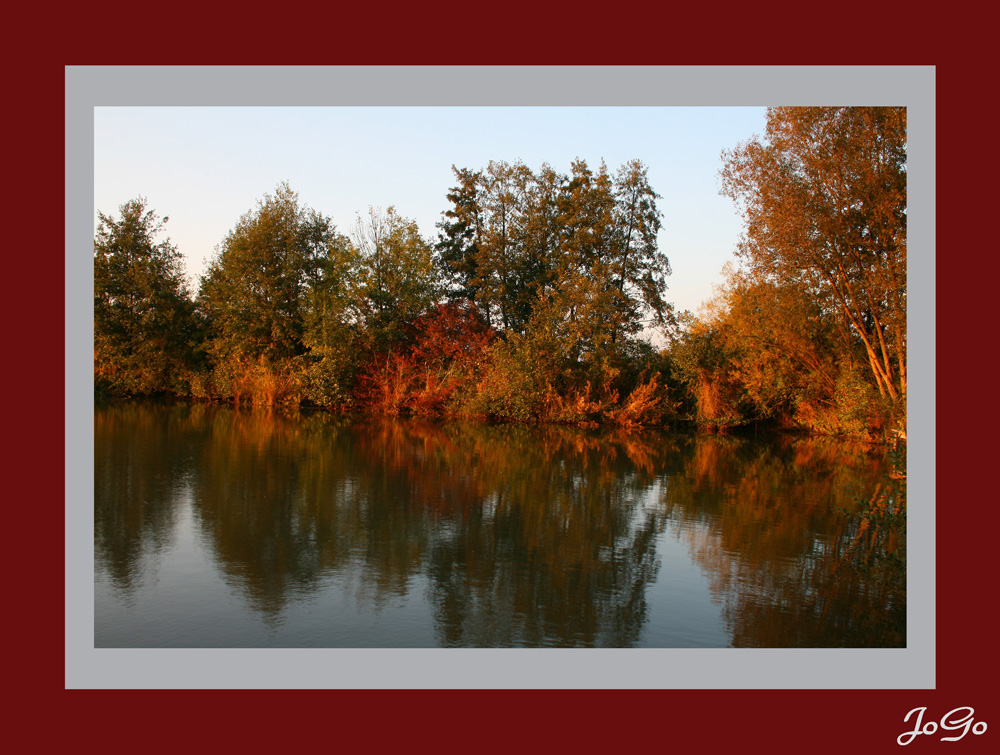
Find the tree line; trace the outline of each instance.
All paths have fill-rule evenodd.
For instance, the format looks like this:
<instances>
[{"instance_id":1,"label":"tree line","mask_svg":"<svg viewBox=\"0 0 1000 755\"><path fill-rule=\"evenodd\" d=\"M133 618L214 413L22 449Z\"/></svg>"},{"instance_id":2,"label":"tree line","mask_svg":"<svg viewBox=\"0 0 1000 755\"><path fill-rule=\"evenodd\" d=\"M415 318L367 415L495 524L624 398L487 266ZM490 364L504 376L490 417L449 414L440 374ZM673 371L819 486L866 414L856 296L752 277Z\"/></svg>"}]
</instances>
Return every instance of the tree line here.
<instances>
[{"instance_id":1,"label":"tree line","mask_svg":"<svg viewBox=\"0 0 1000 755\"><path fill-rule=\"evenodd\" d=\"M722 155L722 189L741 209L747 226L727 282L703 315L677 314L666 298L669 261L656 242L663 218L644 163L634 159L615 170L575 160L568 172L495 161L480 169L458 168L433 241L394 208L370 208L346 235L283 183L242 216L217 249L195 292L185 283L180 252L163 235L165 222L139 197L121 206L118 218L100 213L95 242L95 387L100 395L170 395L271 405L285 404L397 413L477 416L510 421L649 424L686 420L719 428L764 421L828 432L873 432L905 415L905 110L898 108L770 108L766 133ZM655 329L665 335L668 346L657 350L647 337Z\"/></svg>"}]
</instances>

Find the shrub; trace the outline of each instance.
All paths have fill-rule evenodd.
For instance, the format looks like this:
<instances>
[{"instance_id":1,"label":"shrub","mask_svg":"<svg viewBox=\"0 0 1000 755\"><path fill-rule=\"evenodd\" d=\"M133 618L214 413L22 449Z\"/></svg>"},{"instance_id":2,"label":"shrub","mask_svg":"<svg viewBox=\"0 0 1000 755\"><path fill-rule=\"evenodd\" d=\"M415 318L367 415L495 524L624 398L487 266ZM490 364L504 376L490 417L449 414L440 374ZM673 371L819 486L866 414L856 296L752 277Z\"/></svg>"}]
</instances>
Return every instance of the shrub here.
<instances>
[{"instance_id":1,"label":"shrub","mask_svg":"<svg viewBox=\"0 0 1000 755\"><path fill-rule=\"evenodd\" d=\"M313 347L308 354L298 357L298 368L302 376L304 399L316 406L346 408L352 404L352 395L355 385L355 359L350 340L346 338L337 345Z\"/></svg>"},{"instance_id":2,"label":"shrub","mask_svg":"<svg viewBox=\"0 0 1000 755\"><path fill-rule=\"evenodd\" d=\"M495 335L472 302L456 301L436 306L419 316L410 326L407 340L410 345L399 347L394 351L373 353L359 373L353 397L358 404L380 413L394 415L406 412L427 416L445 414L452 410L457 392L462 385L474 383L476 370Z\"/></svg>"},{"instance_id":3,"label":"shrub","mask_svg":"<svg viewBox=\"0 0 1000 755\"><path fill-rule=\"evenodd\" d=\"M800 400L796 406L795 421L803 427L815 432L832 435L847 435L871 441L884 440L884 429L888 424L892 411L891 402L880 396L876 388L855 370L845 367L838 374L834 391L830 400L822 402L817 400Z\"/></svg>"},{"instance_id":4,"label":"shrub","mask_svg":"<svg viewBox=\"0 0 1000 755\"><path fill-rule=\"evenodd\" d=\"M218 398L230 399L237 403L247 402L260 406L299 406L304 396L302 376L290 359L272 364L263 357L254 360L239 358L230 358L217 363L212 374L211 388L203 387L207 390L213 390Z\"/></svg>"},{"instance_id":5,"label":"shrub","mask_svg":"<svg viewBox=\"0 0 1000 755\"><path fill-rule=\"evenodd\" d=\"M661 424L666 417L673 416L679 404L670 402L666 388L659 383L660 373L655 373L646 381L640 381L636 388L632 391L621 406L610 409L607 413L607 419L614 424L629 427L633 426Z\"/></svg>"},{"instance_id":6,"label":"shrub","mask_svg":"<svg viewBox=\"0 0 1000 755\"><path fill-rule=\"evenodd\" d=\"M591 396L591 385L589 381L584 389L570 390L566 396L559 394L551 385L547 385L543 399L540 414L548 422L568 424L595 425L607 408L608 402ZM617 392L611 396L611 403L617 402Z\"/></svg>"},{"instance_id":7,"label":"shrub","mask_svg":"<svg viewBox=\"0 0 1000 755\"><path fill-rule=\"evenodd\" d=\"M384 414L397 415L408 403L411 385L415 379L412 359L391 353L373 357L360 373L355 390L355 398L360 405Z\"/></svg>"},{"instance_id":8,"label":"shrub","mask_svg":"<svg viewBox=\"0 0 1000 755\"><path fill-rule=\"evenodd\" d=\"M459 402L460 413L482 416L508 421L527 422L537 419L542 412L544 398L550 382L546 380L547 365L544 357L539 361L530 341L524 337L512 333L507 340L495 342L486 352L477 380L469 392Z\"/></svg>"}]
</instances>

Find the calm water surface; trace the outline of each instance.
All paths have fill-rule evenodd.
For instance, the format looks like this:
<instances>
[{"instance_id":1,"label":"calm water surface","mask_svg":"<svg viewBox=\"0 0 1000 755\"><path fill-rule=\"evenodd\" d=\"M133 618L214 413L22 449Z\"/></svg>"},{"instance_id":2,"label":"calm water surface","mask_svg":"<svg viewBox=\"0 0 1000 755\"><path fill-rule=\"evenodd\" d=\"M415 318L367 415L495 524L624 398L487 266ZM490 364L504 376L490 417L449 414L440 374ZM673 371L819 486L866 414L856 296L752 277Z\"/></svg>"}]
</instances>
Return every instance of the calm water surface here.
<instances>
[{"instance_id":1,"label":"calm water surface","mask_svg":"<svg viewBox=\"0 0 1000 755\"><path fill-rule=\"evenodd\" d=\"M872 503L894 501L884 452L829 440L777 437L742 439L648 431L630 432L342 418L329 415L236 410L226 406L126 404L95 409L95 646L102 647L892 647L905 645L905 576L901 534L873 526Z\"/></svg>"}]
</instances>

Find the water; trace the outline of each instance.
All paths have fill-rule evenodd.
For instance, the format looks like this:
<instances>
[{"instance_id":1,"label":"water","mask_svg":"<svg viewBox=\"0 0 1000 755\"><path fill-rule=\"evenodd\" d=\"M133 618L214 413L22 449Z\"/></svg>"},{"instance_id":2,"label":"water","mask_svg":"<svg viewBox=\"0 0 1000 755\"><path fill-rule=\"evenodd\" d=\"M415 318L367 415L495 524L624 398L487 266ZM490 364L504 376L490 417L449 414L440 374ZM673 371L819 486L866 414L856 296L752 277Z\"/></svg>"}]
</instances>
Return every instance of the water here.
<instances>
[{"instance_id":1,"label":"water","mask_svg":"<svg viewBox=\"0 0 1000 755\"><path fill-rule=\"evenodd\" d=\"M869 501L894 500L884 452L836 441L772 436L744 439L653 431L609 431L338 417L324 413L286 414L211 406L126 403L95 409L95 646L100 647L890 647L905 646L905 578L902 533L872 517Z\"/></svg>"}]
</instances>

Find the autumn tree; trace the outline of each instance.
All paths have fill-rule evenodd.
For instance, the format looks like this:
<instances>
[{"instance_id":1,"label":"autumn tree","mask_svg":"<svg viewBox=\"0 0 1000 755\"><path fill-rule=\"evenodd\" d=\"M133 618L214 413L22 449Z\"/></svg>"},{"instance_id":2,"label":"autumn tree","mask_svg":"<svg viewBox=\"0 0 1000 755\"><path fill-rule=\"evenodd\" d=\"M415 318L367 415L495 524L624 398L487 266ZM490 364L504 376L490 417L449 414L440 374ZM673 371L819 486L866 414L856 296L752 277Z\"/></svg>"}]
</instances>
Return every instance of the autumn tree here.
<instances>
[{"instance_id":1,"label":"autumn tree","mask_svg":"<svg viewBox=\"0 0 1000 755\"><path fill-rule=\"evenodd\" d=\"M755 279L782 287L793 286L808 290L839 329L850 359L856 353L879 393L893 404L906 398L906 110L899 107L775 107L768 110L764 139L754 138L723 154L722 193L735 200L747 226L738 253Z\"/></svg>"},{"instance_id":2,"label":"autumn tree","mask_svg":"<svg viewBox=\"0 0 1000 755\"><path fill-rule=\"evenodd\" d=\"M222 243L202 280L198 302L212 324L211 351L217 361L263 359L274 362L291 358L304 352L303 336L306 329L311 290L318 285L328 247L337 241L338 235L330 219L309 208L300 206L298 196L283 182L272 195L266 193L255 209L244 214Z\"/></svg>"},{"instance_id":3,"label":"autumn tree","mask_svg":"<svg viewBox=\"0 0 1000 755\"><path fill-rule=\"evenodd\" d=\"M125 394L147 394L164 391L183 392L181 380L192 359L191 341L196 329L193 306L184 276L182 256L168 238L157 240L167 220L148 208L146 198L138 197L120 206L118 218L98 212L99 223L94 242L94 318L95 378L97 388Z\"/></svg>"},{"instance_id":4,"label":"autumn tree","mask_svg":"<svg viewBox=\"0 0 1000 755\"><path fill-rule=\"evenodd\" d=\"M621 359L631 351L632 340L647 325L668 326L673 320L672 307L664 298L670 267L666 256L658 249L657 240L662 214L655 203L659 197L649 185L646 168L640 161L633 161L621 167L614 177L603 163L595 174L583 160L576 160L560 198L562 240L559 254L555 259L552 302L564 322L565 335L574 345L575 357L601 361Z\"/></svg>"},{"instance_id":5,"label":"autumn tree","mask_svg":"<svg viewBox=\"0 0 1000 755\"><path fill-rule=\"evenodd\" d=\"M637 159L624 165L612 176L603 162L596 173L582 160L575 160L569 174L559 173L546 163L535 173L522 163L490 162L483 170L454 169L458 184L447 195L453 206L443 214L437 248L454 295L474 300L500 330L524 334L541 301L560 318L588 342L619 343L641 331L645 325L669 325L673 310L664 298L670 263L656 245L662 215L655 202L660 198L649 185L647 168Z\"/></svg>"},{"instance_id":6,"label":"autumn tree","mask_svg":"<svg viewBox=\"0 0 1000 755\"><path fill-rule=\"evenodd\" d=\"M532 281L538 264L529 257L525 242L526 224L530 212L527 200L528 188L533 179L531 171L521 162L513 163L491 161L481 173L477 201L480 213L480 233L478 241L476 273L472 281L478 292L478 303L492 320L505 330L523 331L532 306Z\"/></svg>"},{"instance_id":7,"label":"autumn tree","mask_svg":"<svg viewBox=\"0 0 1000 755\"><path fill-rule=\"evenodd\" d=\"M757 282L733 272L720 297L725 310L715 322L722 340L732 355L729 370L730 377L741 385L745 396L754 408L754 418L792 418L796 411L814 414L824 405L830 405L835 401L838 375L832 324L823 317L816 301L800 288L791 285L779 286L772 282Z\"/></svg>"},{"instance_id":8,"label":"autumn tree","mask_svg":"<svg viewBox=\"0 0 1000 755\"><path fill-rule=\"evenodd\" d=\"M346 236L334 233L319 261L317 278L309 285L303 339L306 352L300 358L305 386L305 398L317 406L345 406L349 403L358 366L362 337L358 306L363 284L359 274L361 260L358 251Z\"/></svg>"},{"instance_id":9,"label":"autumn tree","mask_svg":"<svg viewBox=\"0 0 1000 755\"><path fill-rule=\"evenodd\" d=\"M844 408L837 405L841 377L837 354L835 328L810 292L792 284L778 285L770 281L761 281L727 265L725 282L705 305L698 319L685 319L684 331L671 343L670 356L677 376L684 382L694 403L691 414L702 424L731 425L760 421L837 431L845 428L836 415L844 416Z\"/></svg>"},{"instance_id":10,"label":"autumn tree","mask_svg":"<svg viewBox=\"0 0 1000 755\"><path fill-rule=\"evenodd\" d=\"M482 218L478 202L479 194L478 185L483 173L451 166L458 184L445 195L452 206L442 213L442 219L437 225L439 232L438 239L435 245L446 295L450 298L475 302L479 296L479 287L476 283L479 263L479 239L482 233Z\"/></svg>"},{"instance_id":11,"label":"autumn tree","mask_svg":"<svg viewBox=\"0 0 1000 755\"><path fill-rule=\"evenodd\" d=\"M482 171L454 170L459 183L448 195L453 205L440 224L438 249L454 294L468 293L502 335L503 342L490 348L491 367L480 382L487 400L480 402L483 413L521 418L537 413L538 405L524 396L587 395L587 384L609 396L638 378L651 355L640 336L647 326L671 327L674 310L665 299L669 262L656 244L662 216L644 164L633 160L612 174L604 163L595 171L579 158L566 175L545 164L535 173L522 163L490 162Z\"/></svg>"},{"instance_id":12,"label":"autumn tree","mask_svg":"<svg viewBox=\"0 0 1000 755\"><path fill-rule=\"evenodd\" d=\"M405 336L407 327L423 312L437 302L441 294L439 272L432 246L421 237L416 222L399 215L393 206L386 209L370 208L367 216L358 218L352 237L357 254L356 308L358 317L376 350L388 349Z\"/></svg>"}]
</instances>

